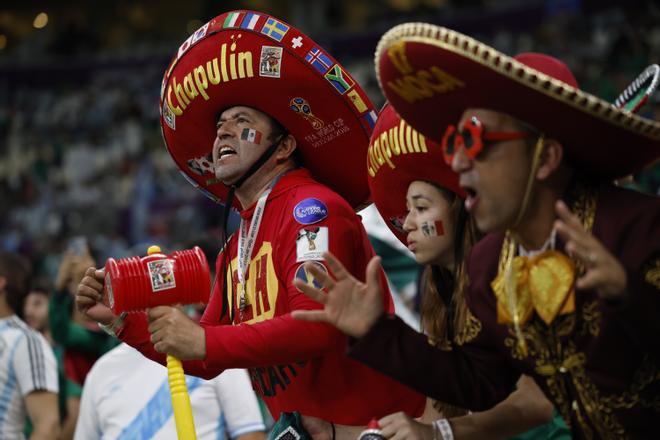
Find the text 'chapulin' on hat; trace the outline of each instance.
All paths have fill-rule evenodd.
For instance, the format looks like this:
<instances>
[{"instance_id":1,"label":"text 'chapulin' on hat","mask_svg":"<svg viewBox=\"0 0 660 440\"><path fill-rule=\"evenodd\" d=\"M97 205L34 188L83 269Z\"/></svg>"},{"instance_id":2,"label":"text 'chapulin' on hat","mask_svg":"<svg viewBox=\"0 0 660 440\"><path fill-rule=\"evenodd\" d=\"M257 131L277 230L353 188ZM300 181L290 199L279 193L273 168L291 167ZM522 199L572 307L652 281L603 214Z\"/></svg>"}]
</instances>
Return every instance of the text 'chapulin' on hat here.
<instances>
[{"instance_id":1,"label":"text 'chapulin' on hat","mask_svg":"<svg viewBox=\"0 0 660 440\"><path fill-rule=\"evenodd\" d=\"M161 123L167 148L184 175L191 183L218 203L226 200L228 188L216 179L210 156L216 134L216 121L222 111L233 106L248 106L265 113L277 120L296 140L303 166L309 169L315 179L327 185L344 197L354 208L362 205L370 198L365 171L369 136L378 116L365 93L347 71L314 41L290 25L267 14L242 10L224 13L206 23L184 42L165 73L161 89Z\"/></svg>"},{"instance_id":2,"label":"text 'chapulin' on hat","mask_svg":"<svg viewBox=\"0 0 660 440\"><path fill-rule=\"evenodd\" d=\"M502 112L528 123L564 145L569 160L582 171L599 178L611 179L635 172L652 162L660 156L660 123L640 117L579 89L568 67L554 58L539 54L526 54L511 58L484 44L460 33L445 28L423 23L410 23L394 27L381 38L377 48L375 61L378 79L383 92L396 111L413 127L429 138L440 141L447 125L458 123L463 111L469 108L480 108Z\"/></svg>"},{"instance_id":3,"label":"text 'chapulin' on hat","mask_svg":"<svg viewBox=\"0 0 660 440\"><path fill-rule=\"evenodd\" d=\"M373 202L390 229L401 242L406 244L406 232L402 229L406 213L406 197L409 184L414 181L425 181L454 192L460 197L464 197L466 193L459 187L458 177L445 162L440 145L426 138L398 116L391 105L386 104L380 113L370 141L367 161L368 179Z\"/></svg>"}]
</instances>

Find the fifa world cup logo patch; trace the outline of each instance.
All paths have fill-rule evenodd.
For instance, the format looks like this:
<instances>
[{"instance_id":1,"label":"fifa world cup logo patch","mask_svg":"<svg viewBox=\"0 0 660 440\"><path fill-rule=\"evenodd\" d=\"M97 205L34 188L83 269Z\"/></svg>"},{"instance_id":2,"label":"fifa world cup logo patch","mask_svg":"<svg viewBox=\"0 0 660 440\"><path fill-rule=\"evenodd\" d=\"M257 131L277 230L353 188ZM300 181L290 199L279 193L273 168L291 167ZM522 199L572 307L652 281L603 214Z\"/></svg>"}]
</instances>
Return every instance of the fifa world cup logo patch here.
<instances>
[{"instance_id":1,"label":"fifa world cup logo patch","mask_svg":"<svg viewBox=\"0 0 660 440\"><path fill-rule=\"evenodd\" d=\"M311 107L307 101L303 98L299 97L296 97L290 100L290 106L291 110L298 114L307 120L312 126L316 130L320 129L325 125L323 121L314 115L311 110Z\"/></svg>"},{"instance_id":2,"label":"fifa world cup logo patch","mask_svg":"<svg viewBox=\"0 0 660 440\"><path fill-rule=\"evenodd\" d=\"M297 262L315 260L322 260L324 252L328 251L328 227L320 226L322 227L307 227L299 230L296 239L296 246Z\"/></svg>"},{"instance_id":3,"label":"fifa world cup logo patch","mask_svg":"<svg viewBox=\"0 0 660 440\"><path fill-rule=\"evenodd\" d=\"M319 226L315 228L307 229L302 229L300 232L299 230L298 237L296 238L300 239L305 236L308 241L309 249L310 250L316 250L316 245L314 240L316 239L319 230Z\"/></svg>"}]
</instances>

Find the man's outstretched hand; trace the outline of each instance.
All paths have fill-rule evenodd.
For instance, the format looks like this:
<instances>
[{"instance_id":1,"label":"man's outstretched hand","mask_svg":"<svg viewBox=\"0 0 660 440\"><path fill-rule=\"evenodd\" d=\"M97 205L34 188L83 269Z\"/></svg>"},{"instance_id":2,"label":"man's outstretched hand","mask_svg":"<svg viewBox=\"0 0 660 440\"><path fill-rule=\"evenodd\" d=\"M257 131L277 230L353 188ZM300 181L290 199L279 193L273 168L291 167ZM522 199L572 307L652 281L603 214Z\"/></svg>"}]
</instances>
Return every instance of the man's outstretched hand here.
<instances>
[{"instance_id":1,"label":"man's outstretched hand","mask_svg":"<svg viewBox=\"0 0 660 440\"><path fill-rule=\"evenodd\" d=\"M336 257L329 253L324 253L324 259L334 278L320 269L314 263L306 263L305 267L322 286L326 292L298 279L294 280L294 285L312 299L325 306L320 310L297 310L292 312L292 317L296 319L317 322L324 322L332 325L348 335L359 338L365 335L383 313L383 299L379 276L381 272L380 257L373 257L366 268L366 282L362 283L351 275Z\"/></svg>"}]
</instances>

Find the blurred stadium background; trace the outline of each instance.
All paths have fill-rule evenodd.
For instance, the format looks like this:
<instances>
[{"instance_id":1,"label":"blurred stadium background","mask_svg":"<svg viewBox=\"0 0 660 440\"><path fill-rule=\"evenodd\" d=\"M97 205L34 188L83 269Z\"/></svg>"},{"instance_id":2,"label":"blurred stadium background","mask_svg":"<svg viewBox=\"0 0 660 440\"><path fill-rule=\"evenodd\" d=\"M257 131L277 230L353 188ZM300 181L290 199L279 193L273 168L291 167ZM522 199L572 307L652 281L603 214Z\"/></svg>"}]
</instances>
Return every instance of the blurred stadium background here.
<instances>
[{"instance_id":1,"label":"blurred stadium background","mask_svg":"<svg viewBox=\"0 0 660 440\"><path fill-rule=\"evenodd\" d=\"M276 15L305 31L343 63L368 92L377 107L384 102L373 73L373 53L379 37L394 24L410 21L423 21L451 27L485 41L508 54L538 50L561 58L573 69L583 89L610 101L650 63L660 61L660 2L649 0L362 0L126 1L71 1L51 2L3 0L0 9L0 248L19 251L30 256L43 276L53 279L61 253L72 236L86 235L99 259L144 253L145 243L160 243L166 248L182 248L194 243L207 243L210 249L219 244L220 209L194 190L178 173L162 142L158 119L158 97L163 70L183 40L207 21L226 10L253 9ZM636 177L640 189L657 194L660 178L657 167ZM660 119L660 103L657 98L643 110L646 117Z\"/></svg>"}]
</instances>

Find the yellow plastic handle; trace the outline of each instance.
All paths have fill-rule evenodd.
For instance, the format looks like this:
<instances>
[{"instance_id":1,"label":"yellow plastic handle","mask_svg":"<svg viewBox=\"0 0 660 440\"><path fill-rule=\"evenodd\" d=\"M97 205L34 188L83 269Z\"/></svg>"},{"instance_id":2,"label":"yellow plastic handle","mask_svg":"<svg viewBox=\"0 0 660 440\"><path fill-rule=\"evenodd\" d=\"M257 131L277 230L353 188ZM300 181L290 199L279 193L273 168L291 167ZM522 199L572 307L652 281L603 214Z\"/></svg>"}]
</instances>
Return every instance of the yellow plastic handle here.
<instances>
[{"instance_id":1,"label":"yellow plastic handle","mask_svg":"<svg viewBox=\"0 0 660 440\"><path fill-rule=\"evenodd\" d=\"M167 354L167 360L168 378L170 389L173 410L178 439L181 440L196 440L196 435L192 413L191 403L186 385L184 371L180 360L173 356Z\"/></svg>"}]
</instances>

